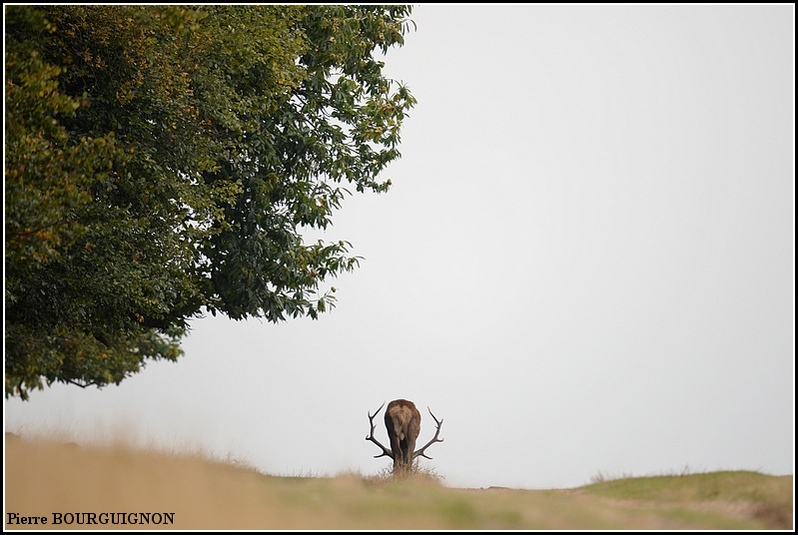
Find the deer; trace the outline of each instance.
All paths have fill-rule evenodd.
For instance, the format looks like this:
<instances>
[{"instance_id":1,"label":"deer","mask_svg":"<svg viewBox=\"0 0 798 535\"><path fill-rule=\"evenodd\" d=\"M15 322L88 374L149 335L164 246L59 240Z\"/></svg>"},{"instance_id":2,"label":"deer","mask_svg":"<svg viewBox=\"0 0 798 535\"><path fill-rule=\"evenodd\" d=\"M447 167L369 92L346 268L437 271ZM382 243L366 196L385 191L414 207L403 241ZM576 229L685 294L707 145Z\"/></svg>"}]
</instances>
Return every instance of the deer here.
<instances>
[{"instance_id":1,"label":"deer","mask_svg":"<svg viewBox=\"0 0 798 535\"><path fill-rule=\"evenodd\" d=\"M368 417L370 424L370 433L365 439L374 443L383 451L373 458L387 456L393 460L393 474L397 475L411 473L414 468L415 459L419 457L432 458L426 455L426 451L433 443L445 441L439 437L443 419L438 420L429 408L428 410L436 425L436 430L432 439L420 449L414 450L421 426L421 415L413 402L405 399L397 399L390 402L386 409L384 419L390 442L390 449L381 444L374 436L375 425L374 419L386 404L384 402L374 414L368 413Z\"/></svg>"}]
</instances>

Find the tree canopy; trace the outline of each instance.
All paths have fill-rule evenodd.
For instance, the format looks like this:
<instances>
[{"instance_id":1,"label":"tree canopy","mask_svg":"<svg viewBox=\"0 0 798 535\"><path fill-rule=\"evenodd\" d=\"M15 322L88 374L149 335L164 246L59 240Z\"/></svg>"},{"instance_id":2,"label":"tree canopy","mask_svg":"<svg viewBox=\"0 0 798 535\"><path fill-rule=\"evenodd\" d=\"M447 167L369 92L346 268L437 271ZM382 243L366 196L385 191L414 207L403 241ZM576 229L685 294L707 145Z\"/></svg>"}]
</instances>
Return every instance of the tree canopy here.
<instances>
[{"instance_id":1,"label":"tree canopy","mask_svg":"<svg viewBox=\"0 0 798 535\"><path fill-rule=\"evenodd\" d=\"M384 193L391 183L379 175L399 155L400 128L415 100L405 86L384 76L381 58L391 47L403 45L412 8L405 6L259 5L235 6L5 6L6 81L5 152L5 395L27 398L29 390L59 381L81 386L118 384L152 359L177 359L190 319L207 312L237 319L259 317L275 323L299 315L315 318L334 304L334 289L321 283L358 265L347 241L305 243L303 230L326 228L349 191Z\"/></svg>"}]
</instances>

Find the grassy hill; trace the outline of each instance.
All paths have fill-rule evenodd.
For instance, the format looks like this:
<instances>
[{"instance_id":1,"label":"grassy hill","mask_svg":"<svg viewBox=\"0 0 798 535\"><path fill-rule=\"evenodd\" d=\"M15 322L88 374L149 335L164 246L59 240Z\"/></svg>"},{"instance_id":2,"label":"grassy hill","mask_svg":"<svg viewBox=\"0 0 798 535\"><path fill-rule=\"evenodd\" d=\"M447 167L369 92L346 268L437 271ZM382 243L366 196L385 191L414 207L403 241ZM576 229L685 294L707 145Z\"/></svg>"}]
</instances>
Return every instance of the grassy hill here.
<instances>
[{"instance_id":1,"label":"grassy hill","mask_svg":"<svg viewBox=\"0 0 798 535\"><path fill-rule=\"evenodd\" d=\"M728 472L618 479L566 490L476 489L449 488L430 477L395 482L389 478L346 475L328 478L267 476L245 467L194 456L179 456L115 447L85 447L26 440L7 435L5 465L5 529L136 529L488 529L793 529L793 478L770 476L754 472ZM98 524L53 524L57 512L62 520L96 520ZM112 520L138 522L148 517L140 513L149 513L150 524L111 525ZM18 523L27 517L45 517L47 525ZM153 524L153 521L173 518L173 523Z\"/></svg>"}]
</instances>

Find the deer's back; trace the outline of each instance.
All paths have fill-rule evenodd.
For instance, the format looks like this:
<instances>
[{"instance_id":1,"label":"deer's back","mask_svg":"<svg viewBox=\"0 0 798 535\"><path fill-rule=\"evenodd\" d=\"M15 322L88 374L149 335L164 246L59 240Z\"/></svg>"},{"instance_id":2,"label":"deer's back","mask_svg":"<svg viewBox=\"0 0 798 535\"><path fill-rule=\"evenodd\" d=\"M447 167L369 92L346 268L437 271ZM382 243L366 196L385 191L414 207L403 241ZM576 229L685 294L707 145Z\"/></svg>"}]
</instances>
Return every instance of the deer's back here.
<instances>
[{"instance_id":1,"label":"deer's back","mask_svg":"<svg viewBox=\"0 0 798 535\"><path fill-rule=\"evenodd\" d=\"M385 416L386 424L389 430L394 432L399 440L404 440L406 436L410 436L417 437L420 431L420 413L412 402L404 399L399 399L390 402L386 410Z\"/></svg>"}]
</instances>

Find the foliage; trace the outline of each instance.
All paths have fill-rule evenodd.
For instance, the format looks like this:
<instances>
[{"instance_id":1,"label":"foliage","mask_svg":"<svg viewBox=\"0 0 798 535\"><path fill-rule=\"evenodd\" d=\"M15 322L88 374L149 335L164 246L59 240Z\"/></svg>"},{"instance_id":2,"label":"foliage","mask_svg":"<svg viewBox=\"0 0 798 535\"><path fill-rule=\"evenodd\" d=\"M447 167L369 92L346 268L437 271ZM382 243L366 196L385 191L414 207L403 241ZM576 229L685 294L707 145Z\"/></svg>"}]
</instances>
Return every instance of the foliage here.
<instances>
[{"instance_id":1,"label":"foliage","mask_svg":"<svg viewBox=\"0 0 798 535\"><path fill-rule=\"evenodd\" d=\"M84 386L117 383L140 369L147 359L176 359L190 319L206 311L239 319L259 316L275 323L299 315L315 318L334 304L334 287L323 291L321 283L358 265L347 241L304 243L303 229L325 229L349 190L385 192L391 183L377 177L399 155L400 127L415 100L405 87L386 78L377 55L402 44L411 10L408 6L104 6L6 6L6 155L5 209L6 394L27 398L28 390L58 381Z\"/></svg>"}]
</instances>

